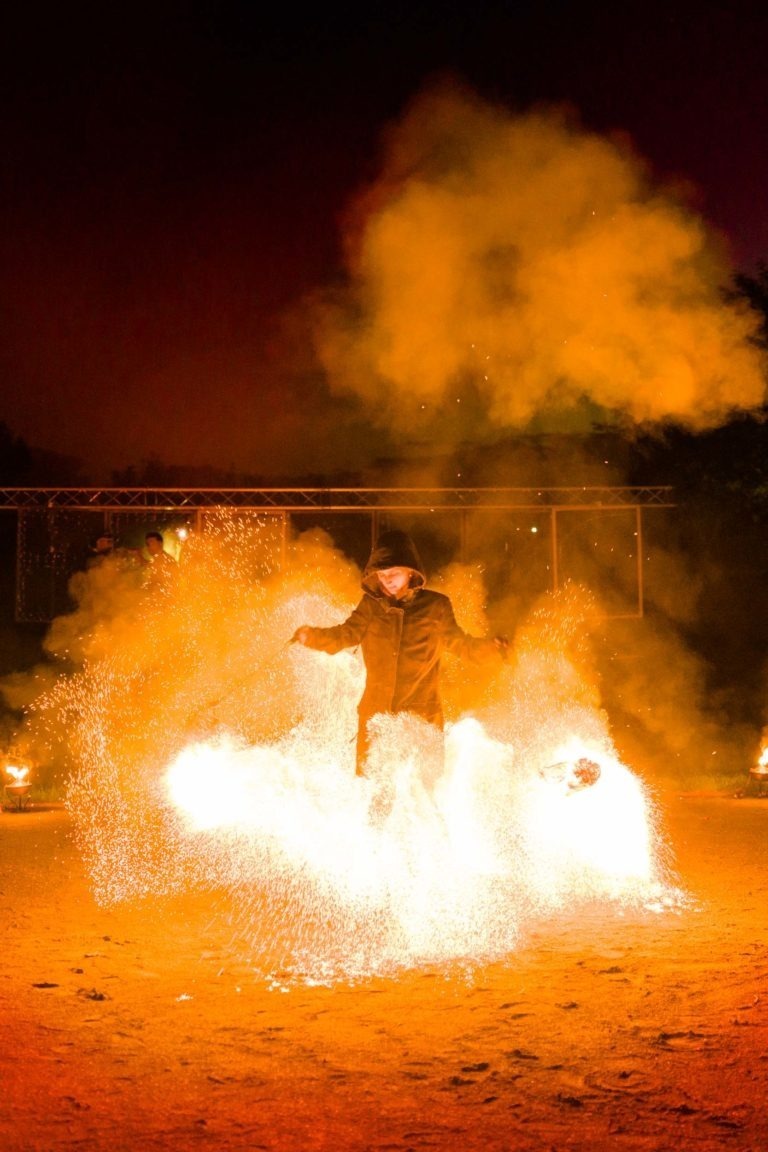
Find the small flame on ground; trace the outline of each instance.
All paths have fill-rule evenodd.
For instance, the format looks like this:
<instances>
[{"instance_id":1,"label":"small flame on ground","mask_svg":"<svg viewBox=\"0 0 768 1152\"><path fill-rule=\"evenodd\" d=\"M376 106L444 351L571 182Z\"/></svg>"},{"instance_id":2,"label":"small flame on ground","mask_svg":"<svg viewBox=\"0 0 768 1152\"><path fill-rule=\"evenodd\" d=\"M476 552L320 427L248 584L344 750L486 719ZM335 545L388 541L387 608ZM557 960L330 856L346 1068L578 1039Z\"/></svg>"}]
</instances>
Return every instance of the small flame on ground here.
<instances>
[{"instance_id":1,"label":"small flame on ground","mask_svg":"<svg viewBox=\"0 0 768 1152\"><path fill-rule=\"evenodd\" d=\"M768 744L762 750L757 762L755 769L753 770L756 775L768 775Z\"/></svg>"}]
</instances>

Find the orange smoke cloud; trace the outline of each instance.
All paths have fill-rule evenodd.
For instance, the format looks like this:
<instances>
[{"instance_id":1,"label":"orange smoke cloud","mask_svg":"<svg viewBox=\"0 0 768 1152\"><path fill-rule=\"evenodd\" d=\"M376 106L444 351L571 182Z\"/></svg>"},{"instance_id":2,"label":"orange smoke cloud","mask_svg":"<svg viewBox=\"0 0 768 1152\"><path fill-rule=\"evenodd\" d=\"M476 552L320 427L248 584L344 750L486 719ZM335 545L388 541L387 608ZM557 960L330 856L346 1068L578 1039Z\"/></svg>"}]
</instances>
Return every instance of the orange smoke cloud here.
<instances>
[{"instance_id":1,"label":"orange smoke cloud","mask_svg":"<svg viewBox=\"0 0 768 1152\"><path fill-rule=\"evenodd\" d=\"M313 302L316 351L334 389L356 394L395 429L412 428L415 413L437 414L469 384L479 396L481 409L498 428L524 427L533 417L588 401L635 423L677 422L696 430L716 426L734 412L756 409L765 397L764 363L753 341L757 319L745 305L724 302L722 291L732 272L716 235L671 192L654 187L644 166L627 145L584 131L561 111L534 111L516 117L452 83L441 82L420 94L388 137L382 175L354 206L347 241L348 286Z\"/></svg>"}]
</instances>

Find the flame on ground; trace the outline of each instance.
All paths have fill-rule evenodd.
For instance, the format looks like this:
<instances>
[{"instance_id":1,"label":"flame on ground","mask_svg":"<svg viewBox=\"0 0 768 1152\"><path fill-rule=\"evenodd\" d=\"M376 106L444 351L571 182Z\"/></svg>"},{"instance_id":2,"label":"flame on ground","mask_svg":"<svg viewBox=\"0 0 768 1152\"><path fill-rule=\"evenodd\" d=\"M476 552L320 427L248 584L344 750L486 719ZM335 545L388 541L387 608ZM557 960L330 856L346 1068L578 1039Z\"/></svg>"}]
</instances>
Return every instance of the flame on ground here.
<instances>
[{"instance_id":1,"label":"flame on ground","mask_svg":"<svg viewBox=\"0 0 768 1152\"><path fill-rule=\"evenodd\" d=\"M752 770L753 774L759 776L768 776L768 743L762 749L756 764Z\"/></svg>"},{"instance_id":2,"label":"flame on ground","mask_svg":"<svg viewBox=\"0 0 768 1152\"><path fill-rule=\"evenodd\" d=\"M113 625L120 646L106 643L104 617L99 617L98 647L90 653L84 619L73 620L85 652L82 668L58 682L34 707L39 723L66 740L72 766L68 801L97 900L105 902L199 891L215 892L216 908L257 970L305 980L351 979L423 964L474 966L512 953L535 918L596 900L620 910L669 907L682 899L667 866L655 808L647 788L617 757L593 690L584 687L577 600L565 594L550 599L521 631L520 651L490 683L454 667L446 678L446 734L410 715L376 717L367 778L354 777L354 733L364 670L357 652L329 656L285 643L301 622L328 624L342 619L357 600L359 574L314 533L296 541L283 578L253 581L253 538L238 543L230 527L224 546L217 535L187 541L174 586L130 597L130 627L123 614ZM549 768L585 759L600 768L595 784L577 789ZM452 597L460 619L462 599L459 586Z\"/></svg>"},{"instance_id":3,"label":"flame on ground","mask_svg":"<svg viewBox=\"0 0 768 1152\"><path fill-rule=\"evenodd\" d=\"M29 767L27 766L5 765L5 771L8 776L14 783L19 784L26 781L29 775Z\"/></svg>"}]
</instances>

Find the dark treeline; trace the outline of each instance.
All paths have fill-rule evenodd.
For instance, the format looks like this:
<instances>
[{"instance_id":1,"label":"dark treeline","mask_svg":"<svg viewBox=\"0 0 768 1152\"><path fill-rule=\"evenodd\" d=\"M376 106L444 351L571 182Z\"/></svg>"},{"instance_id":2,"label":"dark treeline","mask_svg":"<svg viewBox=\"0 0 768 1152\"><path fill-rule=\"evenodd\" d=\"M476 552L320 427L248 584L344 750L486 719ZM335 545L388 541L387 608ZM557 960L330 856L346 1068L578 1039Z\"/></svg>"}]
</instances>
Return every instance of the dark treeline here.
<instances>
[{"instance_id":1,"label":"dark treeline","mask_svg":"<svg viewBox=\"0 0 768 1152\"><path fill-rule=\"evenodd\" d=\"M12 430L7 423L0 421L0 486L9 487L81 486L89 482L83 462L74 457L44 449L29 444Z\"/></svg>"},{"instance_id":2,"label":"dark treeline","mask_svg":"<svg viewBox=\"0 0 768 1152\"><path fill-rule=\"evenodd\" d=\"M155 488L230 488L361 486L364 481L359 473L339 472L333 474L271 475L218 468L211 465L168 464L154 456L142 462L111 473L111 485L120 488L138 487ZM85 464L77 458L43 449L28 443L4 422L0 421L0 487L87 487L93 484Z\"/></svg>"},{"instance_id":3,"label":"dark treeline","mask_svg":"<svg viewBox=\"0 0 768 1152\"><path fill-rule=\"evenodd\" d=\"M134 465L112 472L112 486L120 488L224 488L247 489L307 487L359 487L363 485L361 474L344 471L331 474L271 475L219 468L209 465L171 465L153 457L138 466Z\"/></svg>"}]
</instances>

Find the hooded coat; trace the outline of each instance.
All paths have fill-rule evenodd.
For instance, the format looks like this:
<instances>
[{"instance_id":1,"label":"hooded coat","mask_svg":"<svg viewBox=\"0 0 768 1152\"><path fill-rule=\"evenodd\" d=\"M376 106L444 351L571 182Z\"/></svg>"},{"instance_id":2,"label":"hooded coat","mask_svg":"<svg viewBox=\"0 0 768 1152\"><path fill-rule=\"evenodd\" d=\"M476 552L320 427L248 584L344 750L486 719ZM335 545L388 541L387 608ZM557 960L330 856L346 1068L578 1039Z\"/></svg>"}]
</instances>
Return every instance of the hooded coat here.
<instances>
[{"instance_id":1,"label":"hooded coat","mask_svg":"<svg viewBox=\"0 0 768 1152\"><path fill-rule=\"evenodd\" d=\"M425 588L426 578L416 547L407 534L393 531L382 535L371 553L362 577L363 597L346 621L336 626L324 628L307 627L305 645L332 654L351 647L360 646L366 670L366 684L359 706L358 764L366 746L365 729L370 718L379 713L412 712L442 728L443 714L440 693L440 661L444 651L475 659L497 654L493 641L471 637L458 626L449 597ZM380 586L377 572L394 567L408 568L412 572L408 589L397 601L388 597Z\"/></svg>"}]
</instances>

